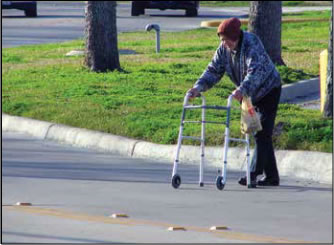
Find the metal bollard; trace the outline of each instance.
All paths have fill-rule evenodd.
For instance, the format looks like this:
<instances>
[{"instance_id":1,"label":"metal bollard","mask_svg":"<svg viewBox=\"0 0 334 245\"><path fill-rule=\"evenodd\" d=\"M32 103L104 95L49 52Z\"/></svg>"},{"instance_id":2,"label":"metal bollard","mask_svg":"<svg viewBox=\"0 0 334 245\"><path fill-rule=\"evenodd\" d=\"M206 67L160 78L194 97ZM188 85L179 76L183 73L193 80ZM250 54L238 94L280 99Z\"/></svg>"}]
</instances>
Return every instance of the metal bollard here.
<instances>
[{"instance_id":1,"label":"metal bollard","mask_svg":"<svg viewBox=\"0 0 334 245\"><path fill-rule=\"evenodd\" d=\"M157 24L148 24L147 26L146 24L145 30L147 31L151 31L153 28L156 32L156 53L159 53L160 49L160 26Z\"/></svg>"}]
</instances>

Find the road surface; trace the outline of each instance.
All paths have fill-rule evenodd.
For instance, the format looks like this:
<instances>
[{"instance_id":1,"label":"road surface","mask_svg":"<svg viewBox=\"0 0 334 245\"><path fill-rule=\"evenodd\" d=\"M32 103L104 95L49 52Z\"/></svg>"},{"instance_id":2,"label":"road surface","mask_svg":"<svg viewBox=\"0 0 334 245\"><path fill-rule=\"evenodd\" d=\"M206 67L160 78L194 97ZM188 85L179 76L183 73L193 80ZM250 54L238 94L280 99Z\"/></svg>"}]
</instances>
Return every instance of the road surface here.
<instances>
[{"instance_id":1,"label":"road surface","mask_svg":"<svg viewBox=\"0 0 334 245\"><path fill-rule=\"evenodd\" d=\"M158 243L169 242L283 242L332 242L332 186L290 179L282 176L280 187L248 189L237 184L237 179L244 173L228 171L227 185L223 191L217 190L214 184L217 170L213 168L205 168L205 187L198 187L198 166L181 164L179 172L183 182L179 189L173 189L170 184L172 164L147 160L126 158L105 153L62 145L53 142L40 140L22 134L3 132L2 147L2 242L26 242L30 243L45 242L51 243L72 242L154 242ZM127 214L128 218L114 219L108 216L116 213ZM183 226L186 231L167 231L170 226ZM226 226L229 230L215 231L208 230L213 226ZM33 206L14 206L18 202L30 202Z\"/></svg>"}]
</instances>

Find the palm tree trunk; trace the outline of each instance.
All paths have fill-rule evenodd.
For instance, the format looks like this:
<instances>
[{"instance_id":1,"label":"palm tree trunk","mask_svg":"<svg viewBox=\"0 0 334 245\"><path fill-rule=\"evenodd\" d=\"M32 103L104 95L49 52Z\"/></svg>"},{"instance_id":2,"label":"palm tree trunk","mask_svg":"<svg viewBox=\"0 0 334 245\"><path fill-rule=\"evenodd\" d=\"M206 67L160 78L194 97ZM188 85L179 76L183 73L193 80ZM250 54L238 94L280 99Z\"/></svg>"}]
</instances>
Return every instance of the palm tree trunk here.
<instances>
[{"instance_id":1,"label":"palm tree trunk","mask_svg":"<svg viewBox=\"0 0 334 245\"><path fill-rule=\"evenodd\" d=\"M112 71L116 69L120 69L119 56L117 42L116 13L116 1L86 1L86 24L85 28L86 48L85 65L95 72L103 72Z\"/></svg>"},{"instance_id":2,"label":"palm tree trunk","mask_svg":"<svg viewBox=\"0 0 334 245\"><path fill-rule=\"evenodd\" d=\"M282 1L251 1L250 5L248 29L251 32L256 34L261 40L263 44L265 49L272 60L275 64L280 65L285 65L283 60L281 56L281 29L282 7Z\"/></svg>"}]
</instances>

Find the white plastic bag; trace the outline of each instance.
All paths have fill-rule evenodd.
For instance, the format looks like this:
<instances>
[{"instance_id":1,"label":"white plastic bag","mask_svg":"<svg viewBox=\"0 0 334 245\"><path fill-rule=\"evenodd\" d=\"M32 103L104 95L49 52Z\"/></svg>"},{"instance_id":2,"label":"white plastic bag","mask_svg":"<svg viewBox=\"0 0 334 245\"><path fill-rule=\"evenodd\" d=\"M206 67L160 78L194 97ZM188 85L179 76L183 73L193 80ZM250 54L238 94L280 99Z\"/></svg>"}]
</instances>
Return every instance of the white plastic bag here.
<instances>
[{"instance_id":1,"label":"white plastic bag","mask_svg":"<svg viewBox=\"0 0 334 245\"><path fill-rule=\"evenodd\" d=\"M241 110L241 131L243 134L250 133L254 133L262 130L262 126L260 120L260 118L258 114L255 110L252 104L250 97L244 96L242 101Z\"/></svg>"}]
</instances>

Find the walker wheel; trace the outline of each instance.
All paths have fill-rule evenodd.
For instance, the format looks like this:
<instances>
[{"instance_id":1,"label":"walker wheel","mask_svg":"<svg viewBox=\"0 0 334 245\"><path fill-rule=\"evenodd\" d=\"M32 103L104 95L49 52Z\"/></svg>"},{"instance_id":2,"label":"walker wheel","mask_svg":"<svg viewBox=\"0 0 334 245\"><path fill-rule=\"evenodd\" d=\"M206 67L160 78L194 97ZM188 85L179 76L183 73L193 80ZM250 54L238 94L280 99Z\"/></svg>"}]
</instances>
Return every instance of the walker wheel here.
<instances>
[{"instance_id":1,"label":"walker wheel","mask_svg":"<svg viewBox=\"0 0 334 245\"><path fill-rule=\"evenodd\" d=\"M177 174L175 174L172 178L172 186L176 189L180 186L181 182L181 179L179 175Z\"/></svg>"},{"instance_id":2,"label":"walker wheel","mask_svg":"<svg viewBox=\"0 0 334 245\"><path fill-rule=\"evenodd\" d=\"M224 189L225 184L223 182L223 177L222 176L218 176L216 179L216 185L217 189L222 190Z\"/></svg>"}]
</instances>

